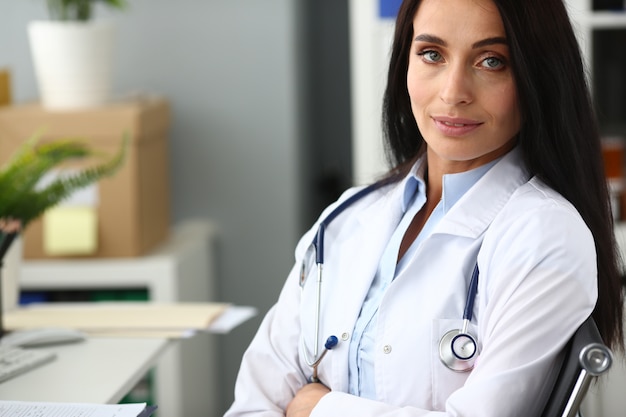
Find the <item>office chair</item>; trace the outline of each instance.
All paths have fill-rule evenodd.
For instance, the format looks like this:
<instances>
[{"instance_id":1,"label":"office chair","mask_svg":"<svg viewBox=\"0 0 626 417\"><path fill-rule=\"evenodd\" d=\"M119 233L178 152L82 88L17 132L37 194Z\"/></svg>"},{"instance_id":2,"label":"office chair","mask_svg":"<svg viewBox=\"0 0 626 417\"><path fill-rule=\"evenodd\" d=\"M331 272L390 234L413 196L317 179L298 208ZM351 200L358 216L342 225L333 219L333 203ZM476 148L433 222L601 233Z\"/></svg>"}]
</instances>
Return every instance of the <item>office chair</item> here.
<instances>
[{"instance_id":1,"label":"office chair","mask_svg":"<svg viewBox=\"0 0 626 417\"><path fill-rule=\"evenodd\" d=\"M606 372L612 365L612 353L608 347L604 345L593 318L589 317L579 328L568 343L565 349L565 356L557 379L551 395L541 417L571 417L580 416L579 409L592 380Z\"/></svg>"}]
</instances>

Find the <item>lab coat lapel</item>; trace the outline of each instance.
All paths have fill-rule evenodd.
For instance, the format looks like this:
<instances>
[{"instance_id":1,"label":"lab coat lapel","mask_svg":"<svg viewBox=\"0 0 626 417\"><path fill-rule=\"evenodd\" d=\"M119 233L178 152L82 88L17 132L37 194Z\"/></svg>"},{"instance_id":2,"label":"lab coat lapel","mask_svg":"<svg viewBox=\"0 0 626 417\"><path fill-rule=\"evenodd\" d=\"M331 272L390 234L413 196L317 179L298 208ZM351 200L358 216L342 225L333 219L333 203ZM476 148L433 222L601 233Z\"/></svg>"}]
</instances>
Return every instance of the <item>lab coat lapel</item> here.
<instances>
[{"instance_id":1,"label":"lab coat lapel","mask_svg":"<svg viewBox=\"0 0 626 417\"><path fill-rule=\"evenodd\" d=\"M382 254L402 215L402 209L401 202L404 183L396 186L383 198L373 204L361 213L357 218L358 225L354 233L341 246L340 251L348 262L340 262L341 268L340 273L347 278L341 282L353 292L356 286L361 297L352 297L352 304L346 306L346 313L351 313L355 321L357 317L364 298L371 285L371 281L376 273ZM359 250L355 251L356 246Z\"/></svg>"},{"instance_id":2,"label":"lab coat lapel","mask_svg":"<svg viewBox=\"0 0 626 417\"><path fill-rule=\"evenodd\" d=\"M506 155L483 176L450 210L435 229L434 233L447 233L472 238L476 238L483 234L495 217L509 200L514 192L523 184L529 180L529 173L523 168L524 164L521 158L521 151L515 148Z\"/></svg>"}]
</instances>

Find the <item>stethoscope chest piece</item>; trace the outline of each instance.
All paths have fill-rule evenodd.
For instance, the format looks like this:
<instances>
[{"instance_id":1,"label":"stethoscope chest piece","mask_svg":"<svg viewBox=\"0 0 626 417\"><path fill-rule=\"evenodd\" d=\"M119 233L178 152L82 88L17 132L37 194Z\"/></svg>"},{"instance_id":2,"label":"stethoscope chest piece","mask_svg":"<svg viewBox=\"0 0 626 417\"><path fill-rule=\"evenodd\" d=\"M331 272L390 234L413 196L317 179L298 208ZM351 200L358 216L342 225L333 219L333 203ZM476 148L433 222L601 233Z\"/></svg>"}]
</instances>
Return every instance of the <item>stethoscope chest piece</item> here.
<instances>
[{"instance_id":1,"label":"stethoscope chest piece","mask_svg":"<svg viewBox=\"0 0 626 417\"><path fill-rule=\"evenodd\" d=\"M456 372L468 372L473 368L477 350L477 345L475 339L470 334L462 332L459 328L448 332L441 338L439 345L439 353L441 361L446 367Z\"/></svg>"}]
</instances>

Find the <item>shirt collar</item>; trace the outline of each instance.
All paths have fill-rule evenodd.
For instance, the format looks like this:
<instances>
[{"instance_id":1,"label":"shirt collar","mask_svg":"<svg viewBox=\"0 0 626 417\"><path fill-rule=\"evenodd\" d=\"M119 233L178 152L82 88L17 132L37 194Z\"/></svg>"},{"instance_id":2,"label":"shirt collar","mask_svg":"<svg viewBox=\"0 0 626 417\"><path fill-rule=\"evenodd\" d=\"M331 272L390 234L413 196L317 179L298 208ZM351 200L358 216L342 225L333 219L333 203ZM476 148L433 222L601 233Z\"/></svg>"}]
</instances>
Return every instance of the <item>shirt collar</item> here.
<instances>
[{"instance_id":1,"label":"shirt collar","mask_svg":"<svg viewBox=\"0 0 626 417\"><path fill-rule=\"evenodd\" d=\"M442 193L442 204L443 212L447 213L462 196L492 167L501 159L499 158L479 167L469 171L453 174L447 174L443 176ZM403 212L406 212L419 195L425 196L425 187L424 175L426 167L426 159L424 155L415 164L411 170L411 172L405 179L402 206Z\"/></svg>"}]
</instances>

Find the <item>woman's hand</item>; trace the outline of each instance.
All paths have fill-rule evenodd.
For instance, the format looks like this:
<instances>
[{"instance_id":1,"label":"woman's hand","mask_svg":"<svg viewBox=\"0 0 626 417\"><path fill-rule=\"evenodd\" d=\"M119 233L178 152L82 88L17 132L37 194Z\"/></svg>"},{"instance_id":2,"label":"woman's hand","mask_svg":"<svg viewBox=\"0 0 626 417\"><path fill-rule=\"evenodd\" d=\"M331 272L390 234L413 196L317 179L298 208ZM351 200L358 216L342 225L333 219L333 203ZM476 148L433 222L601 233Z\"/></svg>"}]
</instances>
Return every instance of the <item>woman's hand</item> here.
<instances>
[{"instance_id":1,"label":"woman's hand","mask_svg":"<svg viewBox=\"0 0 626 417\"><path fill-rule=\"evenodd\" d=\"M324 395L330 392L330 389L320 383L309 383L302 387L296 394L292 401L288 405L286 409L286 417L309 417L312 410Z\"/></svg>"}]
</instances>

